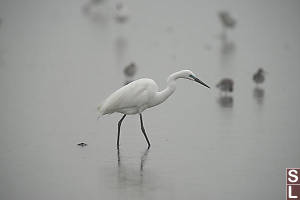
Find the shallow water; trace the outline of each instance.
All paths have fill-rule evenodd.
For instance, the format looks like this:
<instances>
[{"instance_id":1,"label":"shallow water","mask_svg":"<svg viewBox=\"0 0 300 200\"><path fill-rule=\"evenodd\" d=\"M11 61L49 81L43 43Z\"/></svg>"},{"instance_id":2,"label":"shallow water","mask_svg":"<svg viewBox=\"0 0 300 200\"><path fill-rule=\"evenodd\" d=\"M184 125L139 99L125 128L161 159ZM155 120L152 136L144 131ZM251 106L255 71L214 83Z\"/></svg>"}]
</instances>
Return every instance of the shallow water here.
<instances>
[{"instance_id":1,"label":"shallow water","mask_svg":"<svg viewBox=\"0 0 300 200\"><path fill-rule=\"evenodd\" d=\"M188 3L183 1L143 2L134 0L127 3L131 13L128 22L119 25L113 18L114 1L107 1L93 10L91 15L86 13L83 8L87 1L66 1L11 0L0 2L0 91L1 95L0 112L0 199L130 199L283 199L285 195L285 167L300 167L299 127L300 109L299 75L300 49L299 1L250 1L241 3L236 1L196 1ZM198 74L199 78L214 88L209 90L197 84L183 80L178 80L176 92L164 104L144 112L144 122L152 147L147 152L146 143L140 130L138 116L125 117L122 127L120 152L116 151L117 122L122 115L115 114L96 120L96 106L108 95L126 81L122 68L131 62L136 63L138 68L135 78L146 77L153 78L163 89L167 75L179 69L188 68ZM217 14L222 9L228 10L237 20L236 29L227 31L225 40ZM213 86L224 76L235 80L235 88L232 95L222 96ZM268 72L265 84L257 88L252 81L252 75L261 66ZM82 142L88 143L85 147L77 146Z\"/></svg>"}]
</instances>

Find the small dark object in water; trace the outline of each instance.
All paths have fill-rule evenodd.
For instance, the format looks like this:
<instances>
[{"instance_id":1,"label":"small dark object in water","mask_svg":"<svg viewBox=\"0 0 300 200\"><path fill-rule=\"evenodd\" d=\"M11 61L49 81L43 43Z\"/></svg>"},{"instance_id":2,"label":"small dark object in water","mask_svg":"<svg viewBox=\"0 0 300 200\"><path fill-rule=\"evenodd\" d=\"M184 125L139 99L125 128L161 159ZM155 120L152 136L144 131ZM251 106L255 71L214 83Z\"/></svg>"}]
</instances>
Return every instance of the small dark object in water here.
<instances>
[{"instance_id":1,"label":"small dark object in water","mask_svg":"<svg viewBox=\"0 0 300 200\"><path fill-rule=\"evenodd\" d=\"M219 17L223 26L227 28L234 28L236 24L236 20L233 18L232 17L229 13L230 12L224 11L220 11L219 13Z\"/></svg>"},{"instance_id":2,"label":"small dark object in water","mask_svg":"<svg viewBox=\"0 0 300 200\"><path fill-rule=\"evenodd\" d=\"M234 81L232 79L228 78L225 78L221 80L216 86L218 88L223 92L233 92L234 88Z\"/></svg>"},{"instance_id":3,"label":"small dark object in water","mask_svg":"<svg viewBox=\"0 0 300 200\"><path fill-rule=\"evenodd\" d=\"M133 77L135 74L137 70L136 64L133 62L132 62L124 68L124 74L129 77Z\"/></svg>"},{"instance_id":4,"label":"small dark object in water","mask_svg":"<svg viewBox=\"0 0 300 200\"><path fill-rule=\"evenodd\" d=\"M82 142L83 143L76 144L79 146L83 147L87 146L87 144Z\"/></svg>"},{"instance_id":5,"label":"small dark object in water","mask_svg":"<svg viewBox=\"0 0 300 200\"><path fill-rule=\"evenodd\" d=\"M255 74L254 74L252 78L253 78L253 80L256 84L260 84L264 82L265 80L265 71L261 68L259 68Z\"/></svg>"}]
</instances>

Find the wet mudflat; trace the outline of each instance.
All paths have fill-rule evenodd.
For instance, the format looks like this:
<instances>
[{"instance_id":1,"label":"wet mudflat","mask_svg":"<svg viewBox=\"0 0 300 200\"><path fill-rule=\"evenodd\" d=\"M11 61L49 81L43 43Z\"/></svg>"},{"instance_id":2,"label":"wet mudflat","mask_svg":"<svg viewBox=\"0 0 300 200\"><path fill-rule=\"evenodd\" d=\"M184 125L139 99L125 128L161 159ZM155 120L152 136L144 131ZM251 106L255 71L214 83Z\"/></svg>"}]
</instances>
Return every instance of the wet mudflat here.
<instances>
[{"instance_id":1,"label":"wet mudflat","mask_svg":"<svg viewBox=\"0 0 300 200\"><path fill-rule=\"evenodd\" d=\"M188 3L183 1L146 2L134 1L127 2L125 11L113 1L29 1L0 1L0 92L1 96L0 111L0 199L6 200L15 199L161 199L283 199L285 195L285 167L300 167L300 135L299 130L300 106L299 78L300 70L299 6L299 2L250 1L239 5L235 2L209 1ZM149 151L141 131L138 116L127 116L122 126L120 151L116 149L117 123L122 114L106 116L97 120L97 105L108 95L129 80L145 77L152 78L164 89L167 75L181 69L190 69L211 86L210 90L188 81L178 79L176 92L165 103L143 113L145 127L152 145ZM234 29L224 32L217 13L225 9L237 20ZM224 76L234 80L234 92L224 95L215 86ZM260 66L267 71L265 83L257 86L251 78ZM134 76L127 78L123 68L134 62L138 66Z\"/></svg>"}]
</instances>

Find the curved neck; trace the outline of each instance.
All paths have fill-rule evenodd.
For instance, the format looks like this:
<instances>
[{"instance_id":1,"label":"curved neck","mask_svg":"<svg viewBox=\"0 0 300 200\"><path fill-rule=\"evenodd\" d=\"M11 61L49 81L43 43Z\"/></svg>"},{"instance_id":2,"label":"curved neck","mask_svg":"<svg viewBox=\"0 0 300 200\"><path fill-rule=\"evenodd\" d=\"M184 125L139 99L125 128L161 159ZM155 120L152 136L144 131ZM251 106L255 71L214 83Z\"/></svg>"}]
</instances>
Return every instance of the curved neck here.
<instances>
[{"instance_id":1,"label":"curved neck","mask_svg":"<svg viewBox=\"0 0 300 200\"><path fill-rule=\"evenodd\" d=\"M181 77L179 72L175 72L168 77L167 82L167 87L163 90L156 93L155 104L152 106L157 105L165 101L169 96L173 94L173 93L176 89L176 84L175 80Z\"/></svg>"}]
</instances>

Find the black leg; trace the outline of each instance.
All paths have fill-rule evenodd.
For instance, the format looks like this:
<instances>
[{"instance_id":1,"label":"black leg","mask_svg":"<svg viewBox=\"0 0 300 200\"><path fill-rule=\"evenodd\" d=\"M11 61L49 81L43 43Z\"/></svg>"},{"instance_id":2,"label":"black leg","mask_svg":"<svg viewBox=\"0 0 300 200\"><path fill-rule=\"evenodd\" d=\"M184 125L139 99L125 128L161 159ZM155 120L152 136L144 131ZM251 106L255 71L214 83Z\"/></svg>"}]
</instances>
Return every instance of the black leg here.
<instances>
[{"instance_id":1,"label":"black leg","mask_svg":"<svg viewBox=\"0 0 300 200\"><path fill-rule=\"evenodd\" d=\"M119 144L120 130L122 122L126 116L126 114L124 114L122 118L119 120L118 125L118 132L117 143L117 147L119 150Z\"/></svg>"},{"instance_id":2,"label":"black leg","mask_svg":"<svg viewBox=\"0 0 300 200\"><path fill-rule=\"evenodd\" d=\"M141 125L141 129L148 144L148 150L150 147L151 146L145 131L143 123L142 115L140 112L140 119Z\"/></svg>"}]
</instances>

